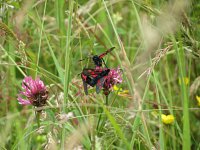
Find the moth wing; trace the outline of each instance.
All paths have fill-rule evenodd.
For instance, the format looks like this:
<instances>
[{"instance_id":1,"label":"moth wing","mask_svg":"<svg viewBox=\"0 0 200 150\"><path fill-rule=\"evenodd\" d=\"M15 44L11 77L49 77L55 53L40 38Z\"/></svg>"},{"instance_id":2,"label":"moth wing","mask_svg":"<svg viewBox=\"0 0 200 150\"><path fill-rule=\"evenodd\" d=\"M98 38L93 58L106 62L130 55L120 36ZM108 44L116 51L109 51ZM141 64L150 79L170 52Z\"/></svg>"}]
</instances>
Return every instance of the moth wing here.
<instances>
[{"instance_id":1,"label":"moth wing","mask_svg":"<svg viewBox=\"0 0 200 150\"><path fill-rule=\"evenodd\" d=\"M103 77L99 79L96 86L96 92L98 95L103 87L105 81L105 77Z\"/></svg>"},{"instance_id":2,"label":"moth wing","mask_svg":"<svg viewBox=\"0 0 200 150\"><path fill-rule=\"evenodd\" d=\"M87 96L88 94L88 90L87 83L83 80L82 79L83 83L84 91Z\"/></svg>"}]
</instances>

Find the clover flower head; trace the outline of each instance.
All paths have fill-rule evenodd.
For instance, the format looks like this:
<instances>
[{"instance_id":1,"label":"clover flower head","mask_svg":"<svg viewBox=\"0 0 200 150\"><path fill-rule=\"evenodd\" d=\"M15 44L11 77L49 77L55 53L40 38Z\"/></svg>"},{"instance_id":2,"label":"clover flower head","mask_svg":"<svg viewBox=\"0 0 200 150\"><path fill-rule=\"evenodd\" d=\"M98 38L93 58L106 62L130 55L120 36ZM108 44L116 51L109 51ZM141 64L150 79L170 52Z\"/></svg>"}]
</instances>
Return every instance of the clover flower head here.
<instances>
[{"instance_id":1,"label":"clover flower head","mask_svg":"<svg viewBox=\"0 0 200 150\"><path fill-rule=\"evenodd\" d=\"M173 115L168 115L162 114L161 117L163 123L166 124L172 124L173 123L175 119Z\"/></svg>"},{"instance_id":2,"label":"clover flower head","mask_svg":"<svg viewBox=\"0 0 200 150\"><path fill-rule=\"evenodd\" d=\"M44 84L42 80L39 79L41 78L32 79L32 77L25 77L23 81L22 86L23 91L20 91L20 94L18 94L18 98L17 99L19 103L19 104L24 105L32 105L37 107L41 107L45 105L48 97L48 92L45 85ZM26 97L26 99L25 99L21 97Z\"/></svg>"},{"instance_id":3,"label":"clover flower head","mask_svg":"<svg viewBox=\"0 0 200 150\"><path fill-rule=\"evenodd\" d=\"M117 84L122 83L122 73L119 67L116 69L110 69L110 71L106 77L105 76L105 81L103 86L104 94L107 95L108 95L111 90L112 90L113 86Z\"/></svg>"}]
</instances>

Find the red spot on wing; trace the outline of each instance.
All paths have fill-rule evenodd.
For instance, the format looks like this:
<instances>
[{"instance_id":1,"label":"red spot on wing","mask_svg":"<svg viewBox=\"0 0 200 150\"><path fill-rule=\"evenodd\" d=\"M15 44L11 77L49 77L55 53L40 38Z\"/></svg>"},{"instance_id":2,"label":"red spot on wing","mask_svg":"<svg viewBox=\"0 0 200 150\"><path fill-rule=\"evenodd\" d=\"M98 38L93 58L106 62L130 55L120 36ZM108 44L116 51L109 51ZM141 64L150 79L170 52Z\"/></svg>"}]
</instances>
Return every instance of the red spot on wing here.
<instances>
[{"instance_id":1,"label":"red spot on wing","mask_svg":"<svg viewBox=\"0 0 200 150\"><path fill-rule=\"evenodd\" d=\"M85 81L86 81L87 76L83 74L81 74L82 79Z\"/></svg>"}]
</instances>

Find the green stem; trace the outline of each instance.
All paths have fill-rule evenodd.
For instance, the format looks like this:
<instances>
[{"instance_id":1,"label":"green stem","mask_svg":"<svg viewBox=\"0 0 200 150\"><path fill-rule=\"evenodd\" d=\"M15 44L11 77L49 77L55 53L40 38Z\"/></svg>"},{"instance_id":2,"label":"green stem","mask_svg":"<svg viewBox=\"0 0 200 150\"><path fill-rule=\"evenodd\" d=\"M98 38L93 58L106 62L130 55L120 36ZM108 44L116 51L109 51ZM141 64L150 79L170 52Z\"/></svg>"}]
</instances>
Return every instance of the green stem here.
<instances>
[{"instance_id":1,"label":"green stem","mask_svg":"<svg viewBox=\"0 0 200 150\"><path fill-rule=\"evenodd\" d=\"M40 58L39 60L41 51L42 39L42 35L44 27L44 20L43 18L42 20L42 21L40 33L39 45L37 58L36 65L37 67L36 68L35 77L37 77L39 65L39 62ZM45 2L45 4L43 12L43 17L44 18L46 12L47 0Z\"/></svg>"},{"instance_id":2,"label":"green stem","mask_svg":"<svg viewBox=\"0 0 200 150\"><path fill-rule=\"evenodd\" d=\"M103 109L101 107L101 112L98 120L97 127L97 131L98 131L100 123L100 122L102 115Z\"/></svg>"},{"instance_id":3,"label":"green stem","mask_svg":"<svg viewBox=\"0 0 200 150\"><path fill-rule=\"evenodd\" d=\"M183 105L182 103L183 111L183 145L182 149L184 150L188 150L191 149L191 142L190 129L190 125L189 108L189 98L188 93L189 93L188 89L188 85L185 84L184 79L186 76L186 69L185 55L182 43L181 38L179 44L177 44L176 39L172 36L173 41L176 52L178 62L179 72L181 80L180 85L181 96L183 100Z\"/></svg>"},{"instance_id":4,"label":"green stem","mask_svg":"<svg viewBox=\"0 0 200 150\"><path fill-rule=\"evenodd\" d=\"M69 10L68 23L68 27L66 35L66 39L65 56L65 66L64 83L64 96L63 109L62 107L63 113L66 113L67 109L66 111L66 105L68 102L68 95L70 78L71 64L71 48L70 44L71 44L70 42L72 38L71 36L72 28L72 19L73 13L74 1L69 1ZM65 143L66 131L64 126L63 126L61 138L61 150L64 150L65 148Z\"/></svg>"},{"instance_id":5,"label":"green stem","mask_svg":"<svg viewBox=\"0 0 200 150\"><path fill-rule=\"evenodd\" d=\"M100 109L101 112L98 120L97 127L97 131L99 129L100 123L101 117L102 119L103 108L101 106L101 111ZM108 106L108 95L106 95L106 106ZM105 119L106 118L103 118L102 123L103 126L103 123ZM100 127L100 129L101 129L101 128Z\"/></svg>"},{"instance_id":6,"label":"green stem","mask_svg":"<svg viewBox=\"0 0 200 150\"><path fill-rule=\"evenodd\" d=\"M108 95L106 95L106 106L108 106Z\"/></svg>"},{"instance_id":7,"label":"green stem","mask_svg":"<svg viewBox=\"0 0 200 150\"><path fill-rule=\"evenodd\" d=\"M38 126L39 129L40 125L40 112L35 112L36 114L36 118Z\"/></svg>"}]
</instances>

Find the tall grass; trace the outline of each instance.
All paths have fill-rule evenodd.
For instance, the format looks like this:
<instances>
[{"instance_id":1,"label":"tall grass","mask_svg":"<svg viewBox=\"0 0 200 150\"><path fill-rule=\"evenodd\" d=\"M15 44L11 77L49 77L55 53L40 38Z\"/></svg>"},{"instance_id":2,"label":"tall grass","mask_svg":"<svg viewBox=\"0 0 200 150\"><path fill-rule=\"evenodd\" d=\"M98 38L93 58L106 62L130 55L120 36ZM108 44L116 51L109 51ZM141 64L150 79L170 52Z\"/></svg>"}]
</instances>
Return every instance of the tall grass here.
<instances>
[{"instance_id":1,"label":"tall grass","mask_svg":"<svg viewBox=\"0 0 200 150\"><path fill-rule=\"evenodd\" d=\"M189 109L189 105L188 90L187 83L185 83L184 79L189 77L186 74L186 65L184 51L181 39L178 46L177 42L173 37L174 44L176 51L177 58L180 76L179 75L180 80L181 96L182 100L183 114L183 149L185 150L190 149L191 145L190 128Z\"/></svg>"},{"instance_id":2,"label":"tall grass","mask_svg":"<svg viewBox=\"0 0 200 150\"><path fill-rule=\"evenodd\" d=\"M166 2L162 0L156 1L124 1L120 0L112 1L89 1L59 0L53 1L46 0L42 1L8 1L0 2L1 17L0 28L0 111L0 149L111 149L136 149L140 150L151 149L198 149L200 140L199 125L199 107L195 97L200 94L199 85L197 80L200 72L199 59L199 37L198 30L199 2L194 2L190 5L183 1ZM104 57L108 68L116 68L120 65L123 75L123 83L118 85L118 90L111 91L109 96L105 96L102 91L97 95L94 88L88 87L89 95L85 95L80 74L84 67L90 67L90 56L99 55L112 46L116 47L113 51ZM22 81L25 76L39 77L43 80L49 91L48 101L41 114L38 127L35 113L37 109L32 106L22 106L18 104L17 96L21 88ZM175 120L167 124L161 115L173 115ZM189 84L184 80L189 77ZM78 61L85 58L85 61Z\"/></svg>"}]
</instances>

